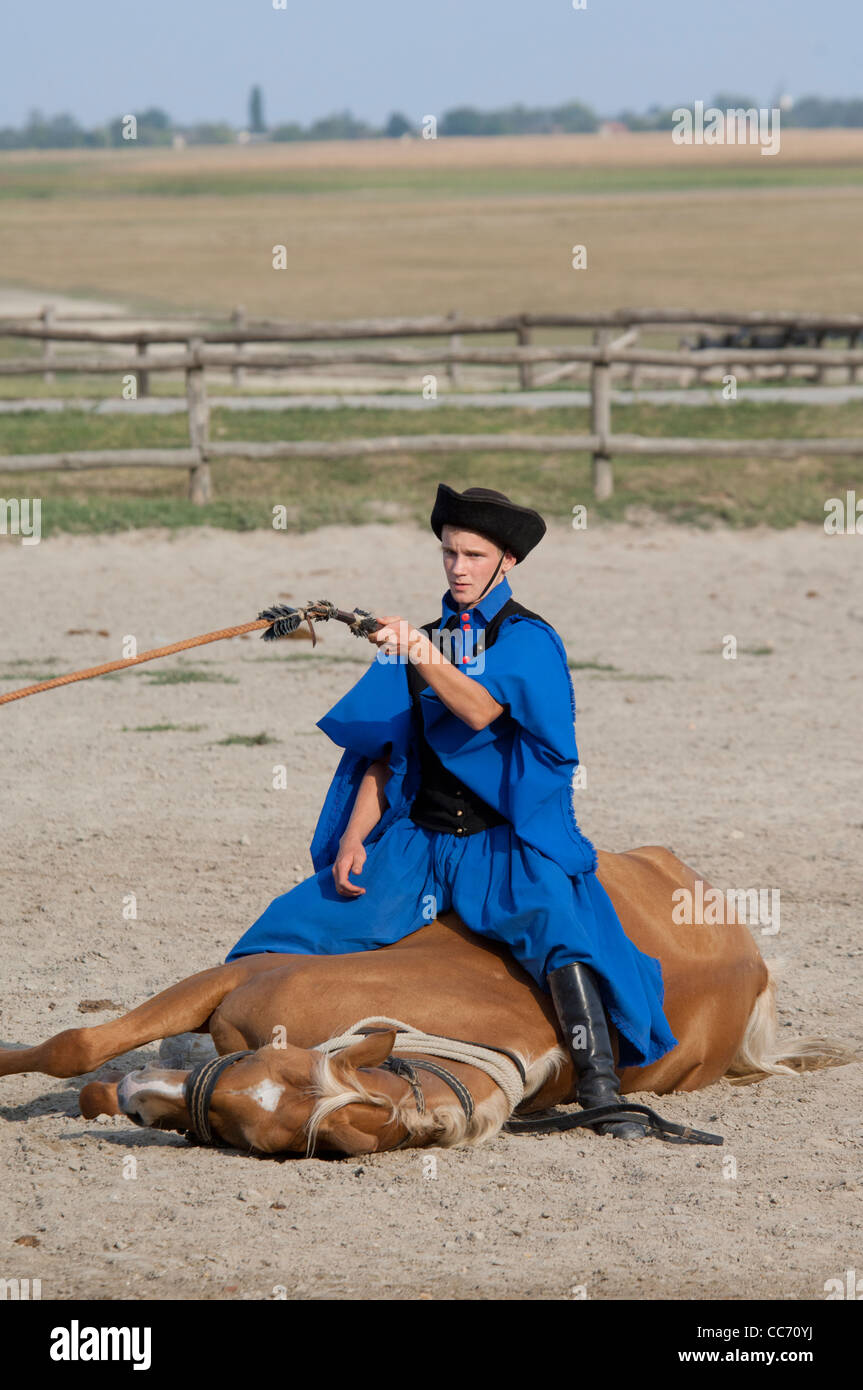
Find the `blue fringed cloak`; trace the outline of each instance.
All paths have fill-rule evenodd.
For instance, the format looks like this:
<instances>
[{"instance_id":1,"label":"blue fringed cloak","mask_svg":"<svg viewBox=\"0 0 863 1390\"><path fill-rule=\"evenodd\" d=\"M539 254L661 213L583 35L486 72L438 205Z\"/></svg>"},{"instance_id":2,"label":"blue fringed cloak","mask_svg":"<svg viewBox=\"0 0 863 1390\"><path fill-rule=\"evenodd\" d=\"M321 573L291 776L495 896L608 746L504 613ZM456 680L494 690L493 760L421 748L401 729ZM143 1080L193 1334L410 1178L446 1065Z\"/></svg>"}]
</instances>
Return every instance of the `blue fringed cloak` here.
<instances>
[{"instance_id":1,"label":"blue fringed cloak","mask_svg":"<svg viewBox=\"0 0 863 1390\"><path fill-rule=\"evenodd\" d=\"M575 736L575 698L565 650L558 634L544 621L515 614L505 617L494 642L484 652L484 669L464 673L484 686L506 710L494 723L476 732L449 710L430 685L421 690L420 701L426 739L443 764L462 782L508 819L522 839L560 865L569 876L597 869L595 846L579 831L573 808L572 779L579 762ZM404 659L376 657L355 686L316 724L344 751L327 794L310 848L315 872L334 862L340 838L348 824L364 772L392 745L389 762L392 773L385 790L387 809L364 843L373 844L395 819L407 813L419 787L419 759ZM511 592L505 580L494 594L501 601Z\"/></svg>"}]
</instances>

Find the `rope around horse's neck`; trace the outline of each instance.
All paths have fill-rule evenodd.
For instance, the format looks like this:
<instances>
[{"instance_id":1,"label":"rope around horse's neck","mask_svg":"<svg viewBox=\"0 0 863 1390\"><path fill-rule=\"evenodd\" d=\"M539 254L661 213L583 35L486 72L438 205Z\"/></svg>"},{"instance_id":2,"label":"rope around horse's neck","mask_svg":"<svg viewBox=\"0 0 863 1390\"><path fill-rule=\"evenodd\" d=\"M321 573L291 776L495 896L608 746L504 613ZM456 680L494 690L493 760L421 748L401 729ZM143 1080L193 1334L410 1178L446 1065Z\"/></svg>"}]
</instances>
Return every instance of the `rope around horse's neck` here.
<instances>
[{"instance_id":1,"label":"rope around horse's neck","mask_svg":"<svg viewBox=\"0 0 863 1390\"><path fill-rule=\"evenodd\" d=\"M452 1061L460 1061L487 1073L506 1095L512 1113L524 1098L524 1088L517 1068L514 1063L501 1054L484 1048L477 1044L442 1037L422 1032L398 1020L381 1016L376 1016L363 1019L351 1026L347 1031L316 1046L315 1050L327 1053L345 1048L357 1041L357 1034L365 1027L393 1027L399 1032L392 1052L418 1052Z\"/></svg>"},{"instance_id":2,"label":"rope around horse's neck","mask_svg":"<svg viewBox=\"0 0 863 1390\"><path fill-rule=\"evenodd\" d=\"M36 693L118 670L187 649L219 640L226 639L271 626L271 619L259 619L177 642L157 649L153 649L136 656L107 663L81 671L66 674L17 690L0 695L0 705Z\"/></svg>"}]
</instances>

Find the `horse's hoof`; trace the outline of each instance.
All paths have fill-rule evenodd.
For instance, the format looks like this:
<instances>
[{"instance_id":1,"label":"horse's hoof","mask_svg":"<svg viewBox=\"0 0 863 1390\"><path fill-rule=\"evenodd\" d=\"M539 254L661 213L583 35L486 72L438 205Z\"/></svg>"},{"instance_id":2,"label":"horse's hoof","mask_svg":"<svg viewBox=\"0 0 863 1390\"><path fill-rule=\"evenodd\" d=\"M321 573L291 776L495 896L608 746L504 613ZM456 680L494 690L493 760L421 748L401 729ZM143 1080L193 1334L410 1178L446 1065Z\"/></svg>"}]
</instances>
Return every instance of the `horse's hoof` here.
<instances>
[{"instance_id":1,"label":"horse's hoof","mask_svg":"<svg viewBox=\"0 0 863 1390\"><path fill-rule=\"evenodd\" d=\"M200 1033L186 1032L162 1040L159 1047L159 1061L165 1068L173 1070L187 1070L218 1055L210 1033Z\"/></svg>"}]
</instances>

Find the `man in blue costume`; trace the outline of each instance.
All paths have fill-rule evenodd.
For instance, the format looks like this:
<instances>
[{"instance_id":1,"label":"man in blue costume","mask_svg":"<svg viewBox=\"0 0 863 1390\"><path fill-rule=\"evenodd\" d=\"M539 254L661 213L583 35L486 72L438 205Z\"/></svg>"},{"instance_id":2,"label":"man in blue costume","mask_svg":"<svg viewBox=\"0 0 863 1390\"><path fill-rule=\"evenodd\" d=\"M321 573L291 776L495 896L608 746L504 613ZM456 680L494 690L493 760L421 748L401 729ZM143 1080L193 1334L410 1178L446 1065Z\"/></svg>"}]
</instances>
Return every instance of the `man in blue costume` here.
<instances>
[{"instance_id":1,"label":"man in blue costume","mask_svg":"<svg viewBox=\"0 0 863 1390\"><path fill-rule=\"evenodd\" d=\"M649 1065L677 1044L662 1010L664 994L660 964L632 944L596 874L597 852L577 827L571 784L577 765L574 695L565 648L552 625L514 600L506 573L535 547L547 530L539 514L490 489L472 488L460 493L440 483L430 525L441 541L448 586L440 618L418 630L394 616L369 637L380 649L364 676L317 724L344 751L322 809L310 850L316 874L274 900L231 951L226 960L258 952L340 954L379 947L400 940L451 908L472 931L503 943L542 989L549 991L576 1067L578 1101L586 1108L620 1101L607 1015L617 1029L620 1067ZM595 1130L625 1138L644 1137L645 1126L631 1121L596 1121Z\"/></svg>"}]
</instances>

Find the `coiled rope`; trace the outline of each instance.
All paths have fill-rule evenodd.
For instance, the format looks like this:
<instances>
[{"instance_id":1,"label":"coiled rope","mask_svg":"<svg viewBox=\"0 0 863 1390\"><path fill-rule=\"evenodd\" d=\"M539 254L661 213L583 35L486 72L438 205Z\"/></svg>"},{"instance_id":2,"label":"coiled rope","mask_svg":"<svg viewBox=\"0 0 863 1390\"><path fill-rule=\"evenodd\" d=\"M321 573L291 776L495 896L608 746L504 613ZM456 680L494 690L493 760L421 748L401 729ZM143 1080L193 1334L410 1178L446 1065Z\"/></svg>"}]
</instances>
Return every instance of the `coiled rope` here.
<instances>
[{"instance_id":1,"label":"coiled rope","mask_svg":"<svg viewBox=\"0 0 863 1390\"><path fill-rule=\"evenodd\" d=\"M357 1041L357 1035L367 1028L394 1028L399 1033L392 1052L417 1052L454 1061L461 1061L475 1067L490 1076L505 1094L512 1113L524 1098L524 1086L521 1074L516 1064L503 1054L474 1043L425 1033L399 1020L382 1016L376 1016L360 1020L343 1033L317 1045L314 1050L328 1054L345 1048Z\"/></svg>"}]
</instances>

